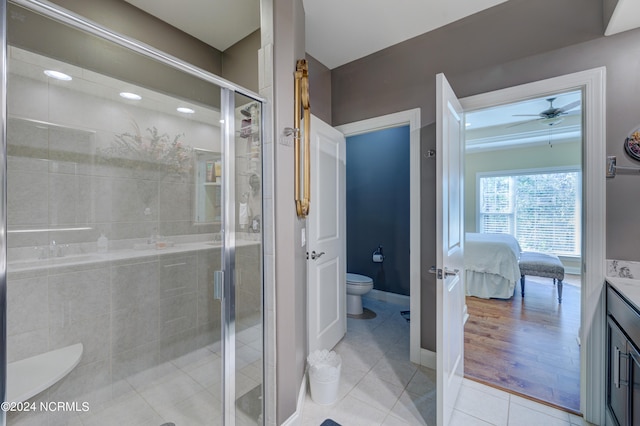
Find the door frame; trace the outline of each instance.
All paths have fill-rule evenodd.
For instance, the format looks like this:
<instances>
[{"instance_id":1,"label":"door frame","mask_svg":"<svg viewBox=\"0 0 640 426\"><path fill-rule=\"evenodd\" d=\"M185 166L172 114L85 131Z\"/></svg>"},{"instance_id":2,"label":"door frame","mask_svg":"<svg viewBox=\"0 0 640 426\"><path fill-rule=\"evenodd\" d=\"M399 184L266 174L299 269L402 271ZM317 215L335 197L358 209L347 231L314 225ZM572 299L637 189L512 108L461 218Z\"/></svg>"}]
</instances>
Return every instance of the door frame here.
<instances>
[{"instance_id":1,"label":"door frame","mask_svg":"<svg viewBox=\"0 0 640 426\"><path fill-rule=\"evenodd\" d=\"M600 67L588 70L467 97L459 100L466 112L565 91L582 90L583 96L583 127L582 150L583 200L582 230L583 238L582 259L581 324L578 338L581 345L580 386L580 409L587 421L604 425L605 417L605 375L604 366L605 354L602 343L605 335L603 292L606 273L606 255L605 251L606 237L606 118L606 67Z\"/></svg>"},{"instance_id":2,"label":"door frame","mask_svg":"<svg viewBox=\"0 0 640 426\"><path fill-rule=\"evenodd\" d=\"M410 361L420 365L421 353L420 343L421 337L420 326L421 322L420 307L420 237L420 186L420 108L408 110L337 126L335 128L340 131L347 137L395 127L409 125L410 135L410 187L409 191L410 197L410 261L410 310L411 314L410 329Z\"/></svg>"}]
</instances>

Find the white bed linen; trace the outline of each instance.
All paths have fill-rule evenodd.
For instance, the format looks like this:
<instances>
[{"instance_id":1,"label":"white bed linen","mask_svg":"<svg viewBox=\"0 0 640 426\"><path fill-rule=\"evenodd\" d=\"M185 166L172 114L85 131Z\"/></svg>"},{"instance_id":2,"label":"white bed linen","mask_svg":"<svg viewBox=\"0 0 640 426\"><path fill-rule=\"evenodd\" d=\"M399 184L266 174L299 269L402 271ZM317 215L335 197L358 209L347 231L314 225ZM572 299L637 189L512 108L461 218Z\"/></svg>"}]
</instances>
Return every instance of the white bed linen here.
<instances>
[{"instance_id":1,"label":"white bed linen","mask_svg":"<svg viewBox=\"0 0 640 426\"><path fill-rule=\"evenodd\" d=\"M519 244L513 236L506 234L467 233L465 241L465 283L467 295L483 298L499 298L506 299L513 296L515 285L520 277L518 262L521 251Z\"/></svg>"}]
</instances>

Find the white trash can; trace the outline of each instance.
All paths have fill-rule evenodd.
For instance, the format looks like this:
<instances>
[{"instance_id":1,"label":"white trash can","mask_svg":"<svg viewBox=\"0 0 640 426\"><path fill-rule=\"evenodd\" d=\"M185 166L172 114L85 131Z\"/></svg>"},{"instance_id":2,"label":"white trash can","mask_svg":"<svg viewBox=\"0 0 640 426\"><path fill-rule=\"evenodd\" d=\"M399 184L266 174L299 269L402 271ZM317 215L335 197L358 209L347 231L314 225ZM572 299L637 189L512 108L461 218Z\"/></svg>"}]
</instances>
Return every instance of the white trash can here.
<instances>
[{"instance_id":1,"label":"white trash can","mask_svg":"<svg viewBox=\"0 0 640 426\"><path fill-rule=\"evenodd\" d=\"M341 365L341 357L333 351L321 350L316 350L308 356L307 360L309 365L309 377L311 397L314 402L320 405L330 405L336 402L338 395Z\"/></svg>"}]
</instances>

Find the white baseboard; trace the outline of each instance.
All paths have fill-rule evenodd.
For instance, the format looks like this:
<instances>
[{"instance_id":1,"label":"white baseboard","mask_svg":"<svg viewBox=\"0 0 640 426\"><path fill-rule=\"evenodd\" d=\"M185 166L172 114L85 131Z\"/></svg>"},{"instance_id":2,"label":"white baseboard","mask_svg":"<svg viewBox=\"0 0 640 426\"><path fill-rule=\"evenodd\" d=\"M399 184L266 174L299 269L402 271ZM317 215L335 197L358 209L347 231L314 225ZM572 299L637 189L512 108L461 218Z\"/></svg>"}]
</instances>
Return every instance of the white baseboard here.
<instances>
[{"instance_id":1,"label":"white baseboard","mask_svg":"<svg viewBox=\"0 0 640 426\"><path fill-rule=\"evenodd\" d=\"M369 298L378 300L399 305L404 305L409 307L410 303L410 297L408 296L374 289L362 297Z\"/></svg>"},{"instance_id":2,"label":"white baseboard","mask_svg":"<svg viewBox=\"0 0 640 426\"><path fill-rule=\"evenodd\" d=\"M565 273L568 274L576 275L580 275L581 273L580 267L565 267Z\"/></svg>"},{"instance_id":3,"label":"white baseboard","mask_svg":"<svg viewBox=\"0 0 640 426\"><path fill-rule=\"evenodd\" d=\"M305 371L300 389L298 398L297 403L296 410L286 421L282 423L282 426L296 426L301 425L305 400L306 396L307 380L307 372Z\"/></svg>"},{"instance_id":4,"label":"white baseboard","mask_svg":"<svg viewBox=\"0 0 640 426\"><path fill-rule=\"evenodd\" d=\"M420 365L430 368L435 370L437 366L437 360L436 353L426 349L422 348L421 347L421 352Z\"/></svg>"}]
</instances>

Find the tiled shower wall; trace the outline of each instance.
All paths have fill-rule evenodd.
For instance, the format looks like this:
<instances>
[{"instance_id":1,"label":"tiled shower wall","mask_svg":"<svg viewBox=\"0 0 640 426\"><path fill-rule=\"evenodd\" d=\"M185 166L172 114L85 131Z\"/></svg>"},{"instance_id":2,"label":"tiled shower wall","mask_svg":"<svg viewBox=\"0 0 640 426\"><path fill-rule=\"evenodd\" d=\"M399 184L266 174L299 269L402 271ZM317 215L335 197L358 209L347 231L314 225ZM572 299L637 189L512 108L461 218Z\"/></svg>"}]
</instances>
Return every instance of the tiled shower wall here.
<instances>
[{"instance_id":1,"label":"tiled shower wall","mask_svg":"<svg viewBox=\"0 0 640 426\"><path fill-rule=\"evenodd\" d=\"M220 319L220 303L212 298L212 271L219 268L219 248L194 252L162 255L136 259L51 268L40 272L20 272L9 275L8 294L8 362L14 361L77 343L83 343L84 350L80 363L70 374L49 390L48 401L86 401L93 405L107 401L112 397L128 390L124 379L205 346L219 341Z\"/></svg>"},{"instance_id":2,"label":"tiled shower wall","mask_svg":"<svg viewBox=\"0 0 640 426\"><path fill-rule=\"evenodd\" d=\"M121 239L148 238L154 231L166 236L203 234L219 231L215 226L193 224L193 173L170 174L139 163L137 168L118 167L117 161L110 163L95 153L99 149L107 149L115 144L116 135L135 132L136 125L143 136L149 135L147 129L154 128L172 138L179 134L183 145L220 152L220 131L217 118L212 113L204 118L208 123L192 120L162 111L164 99L160 99L156 110L141 108L135 101L127 102L118 96L118 88L99 83L105 78L88 71L78 69L77 74L89 76L85 81L76 78L70 82L47 81L42 71L36 76L10 75L8 93L9 117L8 135L9 171L8 227L79 227L89 225L92 229L84 231L20 234L9 234L10 248L46 246L53 240L60 244L94 243L103 231L114 245ZM20 68L20 61L10 61L10 70ZM87 95L84 89L101 95Z\"/></svg>"}]
</instances>

